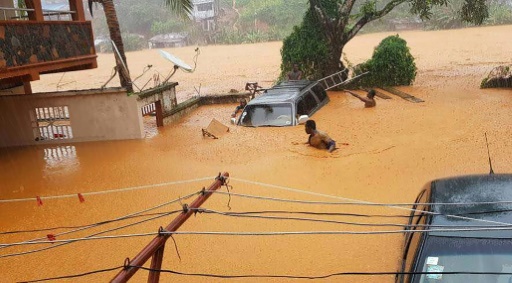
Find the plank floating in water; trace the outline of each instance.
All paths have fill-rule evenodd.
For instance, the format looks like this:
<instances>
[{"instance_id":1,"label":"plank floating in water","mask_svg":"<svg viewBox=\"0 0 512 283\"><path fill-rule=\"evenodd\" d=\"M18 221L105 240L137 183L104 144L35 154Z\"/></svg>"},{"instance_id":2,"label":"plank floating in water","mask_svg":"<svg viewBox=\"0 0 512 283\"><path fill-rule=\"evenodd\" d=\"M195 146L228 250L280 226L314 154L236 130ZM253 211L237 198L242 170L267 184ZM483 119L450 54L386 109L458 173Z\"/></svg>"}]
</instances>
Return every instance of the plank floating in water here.
<instances>
[{"instance_id":1,"label":"plank floating in water","mask_svg":"<svg viewBox=\"0 0 512 283\"><path fill-rule=\"evenodd\" d=\"M411 102L416 103L424 102L425 101L421 99L406 93L397 89L390 87L382 87L382 89L388 92L398 96L406 100Z\"/></svg>"}]
</instances>

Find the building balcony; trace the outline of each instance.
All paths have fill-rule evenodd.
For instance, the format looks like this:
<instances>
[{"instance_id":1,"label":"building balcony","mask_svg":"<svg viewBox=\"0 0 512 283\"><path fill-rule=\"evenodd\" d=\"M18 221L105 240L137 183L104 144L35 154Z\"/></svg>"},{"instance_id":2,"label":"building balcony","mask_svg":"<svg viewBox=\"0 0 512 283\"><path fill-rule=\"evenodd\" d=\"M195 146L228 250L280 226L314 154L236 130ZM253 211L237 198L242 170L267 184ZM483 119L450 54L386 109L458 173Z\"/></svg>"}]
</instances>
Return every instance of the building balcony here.
<instances>
[{"instance_id":1,"label":"building balcony","mask_svg":"<svg viewBox=\"0 0 512 283\"><path fill-rule=\"evenodd\" d=\"M75 5L75 10L66 12L58 11L43 11L40 4L30 9L4 8L3 19L0 19L0 87L18 86L38 79L41 74L90 69L97 67L96 55L91 22L85 20L83 6ZM58 20L48 20L49 15L58 15ZM11 14L4 13L7 9ZM70 20L60 20L64 18Z\"/></svg>"}]
</instances>

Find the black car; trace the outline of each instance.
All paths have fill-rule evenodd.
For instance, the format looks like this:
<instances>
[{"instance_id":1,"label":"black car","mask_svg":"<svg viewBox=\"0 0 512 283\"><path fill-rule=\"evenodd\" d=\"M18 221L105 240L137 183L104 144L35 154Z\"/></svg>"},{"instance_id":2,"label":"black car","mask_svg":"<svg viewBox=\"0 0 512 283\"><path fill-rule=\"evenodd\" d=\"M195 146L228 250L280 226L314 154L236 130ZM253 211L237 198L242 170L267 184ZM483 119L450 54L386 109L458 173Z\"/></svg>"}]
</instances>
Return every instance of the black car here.
<instances>
[{"instance_id":1,"label":"black car","mask_svg":"<svg viewBox=\"0 0 512 283\"><path fill-rule=\"evenodd\" d=\"M291 81L281 83L267 90L260 96L250 101L244 109L238 121L238 125L255 127L262 126L291 126L303 123L312 115L329 101L326 91L317 81L310 81L303 80L299 81Z\"/></svg>"},{"instance_id":2,"label":"black car","mask_svg":"<svg viewBox=\"0 0 512 283\"><path fill-rule=\"evenodd\" d=\"M449 282L459 283L482 282L505 283L512 282L512 276L500 274L467 274L471 273L512 273L512 231L507 226L499 228L497 226L512 223L512 204L508 201L512 200L512 174L495 175L491 174L457 177L430 181L419 194L413 207L406 229L415 231L406 233L401 267L396 278L396 282ZM440 274L438 273L460 272L466 274ZM400 274L421 272L433 274ZM465 229L473 231L460 231Z\"/></svg>"}]
</instances>

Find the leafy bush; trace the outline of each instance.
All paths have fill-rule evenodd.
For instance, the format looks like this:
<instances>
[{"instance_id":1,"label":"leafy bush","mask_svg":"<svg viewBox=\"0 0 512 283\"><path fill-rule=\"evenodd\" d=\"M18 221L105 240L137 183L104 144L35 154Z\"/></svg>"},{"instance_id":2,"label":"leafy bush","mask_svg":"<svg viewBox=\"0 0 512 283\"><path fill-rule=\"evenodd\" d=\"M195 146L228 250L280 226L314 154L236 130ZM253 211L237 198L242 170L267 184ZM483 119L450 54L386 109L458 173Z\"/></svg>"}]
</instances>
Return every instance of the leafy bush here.
<instances>
[{"instance_id":1,"label":"leafy bush","mask_svg":"<svg viewBox=\"0 0 512 283\"><path fill-rule=\"evenodd\" d=\"M366 62L359 65L354 68L354 73L357 75L367 71L371 72L356 83L357 85L368 86L387 86L410 85L412 84L417 73L417 69L414 62L414 58L411 54L405 40L396 35L385 38L375 49L372 58Z\"/></svg>"}]
</instances>

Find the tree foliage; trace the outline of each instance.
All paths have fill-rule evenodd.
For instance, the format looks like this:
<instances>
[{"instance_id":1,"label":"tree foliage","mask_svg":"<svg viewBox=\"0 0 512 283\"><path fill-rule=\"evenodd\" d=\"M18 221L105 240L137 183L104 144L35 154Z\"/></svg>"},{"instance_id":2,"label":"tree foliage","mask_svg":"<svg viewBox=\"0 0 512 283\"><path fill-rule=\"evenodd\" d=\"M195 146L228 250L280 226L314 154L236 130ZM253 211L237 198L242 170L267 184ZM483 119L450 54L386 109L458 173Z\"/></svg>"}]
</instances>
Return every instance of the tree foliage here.
<instances>
[{"instance_id":1,"label":"tree foliage","mask_svg":"<svg viewBox=\"0 0 512 283\"><path fill-rule=\"evenodd\" d=\"M412 56L405 40L396 35L385 38L375 49L372 58L366 62L355 67L355 72L356 76L369 70L370 74L365 76L360 80L356 82L357 85L366 86L388 86L411 85L416 77L417 69L414 61L414 57Z\"/></svg>"},{"instance_id":2,"label":"tree foliage","mask_svg":"<svg viewBox=\"0 0 512 283\"><path fill-rule=\"evenodd\" d=\"M185 31L187 26L191 24L186 22L179 17L169 11L166 7L164 1L160 0L147 0L142 2L134 0L114 0L118 17L120 27L123 34L137 34L142 35L147 38L157 34ZM103 13L96 13L93 22L95 35L105 35L107 30L105 19Z\"/></svg>"},{"instance_id":3,"label":"tree foliage","mask_svg":"<svg viewBox=\"0 0 512 283\"><path fill-rule=\"evenodd\" d=\"M321 32L328 51L323 58L317 58L315 62L310 62L306 52L298 52L294 49L301 49L317 45L308 42L318 40L318 37L301 37L301 44L297 46L297 40L284 40L282 56L282 73L286 72L288 61L292 54L303 54L302 57L292 57L298 62L309 62L303 68L303 72L324 76L342 70L344 65L340 58L344 47L365 25L381 18L403 4L409 4L410 12L424 19L431 18L434 7L446 5L453 0L389 0L385 1L367 0L309 0L310 6L307 15L314 13L315 17L304 17L302 25L289 36L294 37L302 33L301 29L307 28L313 24L320 25L319 31ZM475 24L481 24L488 16L488 6L485 0L464 0L459 13L462 20ZM309 20L315 22L306 24ZM312 48L309 52L316 52Z\"/></svg>"},{"instance_id":4,"label":"tree foliage","mask_svg":"<svg viewBox=\"0 0 512 283\"><path fill-rule=\"evenodd\" d=\"M291 35L284 40L282 49L281 50L282 59L280 80L286 77L286 73L291 70L294 63L298 64L300 69L303 70L303 77L312 79L320 77L322 73L316 73L321 69L314 65L319 65L321 66L326 63L328 49L326 41L321 30L321 26L315 18L317 17L312 11L308 11L301 26L299 27L295 27Z\"/></svg>"}]
</instances>

